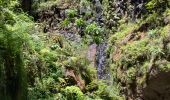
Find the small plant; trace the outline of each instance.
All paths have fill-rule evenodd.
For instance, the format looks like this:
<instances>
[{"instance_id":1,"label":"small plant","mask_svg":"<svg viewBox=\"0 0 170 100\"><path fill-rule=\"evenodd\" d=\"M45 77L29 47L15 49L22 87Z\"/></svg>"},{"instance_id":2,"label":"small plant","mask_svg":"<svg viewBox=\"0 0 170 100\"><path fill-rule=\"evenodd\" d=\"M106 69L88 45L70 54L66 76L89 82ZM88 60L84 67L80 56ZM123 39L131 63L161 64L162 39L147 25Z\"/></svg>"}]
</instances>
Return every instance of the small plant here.
<instances>
[{"instance_id":1,"label":"small plant","mask_svg":"<svg viewBox=\"0 0 170 100\"><path fill-rule=\"evenodd\" d=\"M157 31L159 30L149 30L148 35L149 38L152 38L157 37Z\"/></svg>"},{"instance_id":2,"label":"small plant","mask_svg":"<svg viewBox=\"0 0 170 100\"><path fill-rule=\"evenodd\" d=\"M86 23L85 22L82 18L79 18L78 20L77 18L75 22L77 27L84 27Z\"/></svg>"},{"instance_id":3,"label":"small plant","mask_svg":"<svg viewBox=\"0 0 170 100\"><path fill-rule=\"evenodd\" d=\"M67 11L66 9L66 14L68 17L69 18L73 18L77 15L77 11L72 9L68 9Z\"/></svg>"},{"instance_id":4,"label":"small plant","mask_svg":"<svg viewBox=\"0 0 170 100\"><path fill-rule=\"evenodd\" d=\"M132 67L127 71L127 75L129 79L130 80L135 79L136 71L136 69Z\"/></svg>"},{"instance_id":5,"label":"small plant","mask_svg":"<svg viewBox=\"0 0 170 100\"><path fill-rule=\"evenodd\" d=\"M84 100L85 97L79 88L75 86L68 86L64 89L64 93L67 99L72 100Z\"/></svg>"},{"instance_id":6,"label":"small plant","mask_svg":"<svg viewBox=\"0 0 170 100\"><path fill-rule=\"evenodd\" d=\"M86 28L85 30L88 34L92 34L96 35L100 33L101 31L100 27L96 25L98 24L94 23L91 23L93 24L89 24Z\"/></svg>"},{"instance_id":7,"label":"small plant","mask_svg":"<svg viewBox=\"0 0 170 100\"><path fill-rule=\"evenodd\" d=\"M65 19L65 20L61 22L61 26L64 28L68 27L70 23L70 20L69 19Z\"/></svg>"},{"instance_id":8,"label":"small plant","mask_svg":"<svg viewBox=\"0 0 170 100\"><path fill-rule=\"evenodd\" d=\"M90 35L92 35L93 39L96 43L98 43L102 41L102 36L103 28L102 28L95 23L93 23L89 25L85 28L85 32Z\"/></svg>"}]
</instances>

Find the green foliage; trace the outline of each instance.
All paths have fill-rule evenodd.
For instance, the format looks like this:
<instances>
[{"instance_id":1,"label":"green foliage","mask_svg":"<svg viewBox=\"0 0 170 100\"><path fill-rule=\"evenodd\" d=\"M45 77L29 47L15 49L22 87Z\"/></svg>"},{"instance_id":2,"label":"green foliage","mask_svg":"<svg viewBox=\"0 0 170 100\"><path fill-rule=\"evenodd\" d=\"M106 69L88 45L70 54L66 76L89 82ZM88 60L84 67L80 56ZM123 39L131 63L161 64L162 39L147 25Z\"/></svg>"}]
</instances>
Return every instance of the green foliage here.
<instances>
[{"instance_id":1,"label":"green foliage","mask_svg":"<svg viewBox=\"0 0 170 100\"><path fill-rule=\"evenodd\" d=\"M87 27L85 28L85 32L90 35L92 36L94 42L98 43L97 44L101 42L103 39L104 32L103 34L104 30L104 29L99 26L95 23L94 23L87 25Z\"/></svg>"},{"instance_id":2,"label":"green foliage","mask_svg":"<svg viewBox=\"0 0 170 100\"><path fill-rule=\"evenodd\" d=\"M90 63L89 62L86 58L82 57L79 55L79 57L71 57L66 61L65 61L63 65L67 68L69 68L70 70L70 68L75 70L76 72L77 73L81 75L82 77L86 82L87 83L91 82L92 80L96 78L96 69L91 66L89 66Z\"/></svg>"},{"instance_id":3,"label":"green foliage","mask_svg":"<svg viewBox=\"0 0 170 100\"><path fill-rule=\"evenodd\" d=\"M91 23L93 24L89 24L86 28L86 32L89 34L91 34L94 35L92 34L97 35L101 33L101 28L99 26L98 27L96 23Z\"/></svg>"},{"instance_id":4,"label":"green foliage","mask_svg":"<svg viewBox=\"0 0 170 100\"><path fill-rule=\"evenodd\" d=\"M162 21L167 18L169 21L170 10L166 9L169 5L168 0L151 0L146 2L147 14L144 19L141 18L140 24L136 23L127 22L127 18L122 18L113 13L115 9L112 7L108 7L114 2L107 0L103 0L103 18L105 18L104 27L109 27L105 24L109 24L113 30L108 30L116 32L109 39L109 50L108 54L110 54L109 64L111 71L111 83L108 83L108 80L105 81L97 79L97 72L95 67L91 66L89 61L87 59L86 55L89 44L96 42L97 44L107 39L108 34L107 30L96 23L87 23L85 19L93 19L93 11L95 7L92 3L92 0L39 0L37 1L33 0L33 6L36 11L47 11L54 10L53 7L61 8L61 9L69 4L69 8L73 7L73 9L66 9L66 19L60 21L60 25L57 25L57 31L64 29L66 31L77 32L75 26L82 29L85 34L82 38L87 43L79 43L67 40L57 35L55 39L51 34L44 34L41 30L34 26L34 22L24 13L18 10L19 4L18 0L0 0L0 67L0 90L6 92L0 92L0 97L7 100L15 99L44 100L118 100L123 100L121 92L122 87L119 83L124 83L128 91L129 87L128 86L134 81L136 82L137 88L139 83L141 87L143 82L144 84L148 68L152 63L152 56L156 57L153 62L155 69L158 69L162 71L169 71L170 67L169 60L170 55L169 30L169 22L165 23ZM79 75L86 85L84 90L80 90L80 88L72 85L68 86L67 79L65 76L65 72L66 68L74 70L74 74ZM120 53L118 60L112 61L112 53L115 46L118 46ZM78 11L74 8L78 6L85 11L85 16L78 15ZM51 17L47 15L49 19L57 18L56 16L51 18ZM127 4L127 9L131 8ZM47 18L47 24L49 21ZM16 87L10 85L16 85ZM27 89L28 91L28 97L27 94ZM18 11L20 12L13 12ZM81 18L74 18L79 17Z\"/></svg>"},{"instance_id":5,"label":"green foliage","mask_svg":"<svg viewBox=\"0 0 170 100\"><path fill-rule=\"evenodd\" d=\"M169 34L170 25L166 25L166 26L161 28L160 31L160 36L164 37L162 38L166 38L170 35Z\"/></svg>"},{"instance_id":6,"label":"green foliage","mask_svg":"<svg viewBox=\"0 0 170 100\"><path fill-rule=\"evenodd\" d=\"M3 7L6 7L10 9L16 6L16 5L19 5L19 3L18 0L0 0L0 9L2 9ZM2 8L1 7L2 7Z\"/></svg>"},{"instance_id":7,"label":"green foliage","mask_svg":"<svg viewBox=\"0 0 170 100\"><path fill-rule=\"evenodd\" d=\"M169 3L169 1L167 0L151 0L146 4L146 8L151 12L152 12L156 11L154 10L157 9L157 11L161 11L167 7L168 7ZM163 7L162 8L162 6L163 6Z\"/></svg>"},{"instance_id":8,"label":"green foliage","mask_svg":"<svg viewBox=\"0 0 170 100\"><path fill-rule=\"evenodd\" d=\"M128 79L130 80L135 79L136 73L136 69L132 67L133 68L128 69L127 74Z\"/></svg>"},{"instance_id":9,"label":"green foliage","mask_svg":"<svg viewBox=\"0 0 170 100\"><path fill-rule=\"evenodd\" d=\"M35 1L37 0L33 0L34 2L32 6L34 7L32 8L39 10L37 11L41 11L49 9L53 6L61 4L60 0L46 0L48 1L41 0Z\"/></svg>"},{"instance_id":10,"label":"green foliage","mask_svg":"<svg viewBox=\"0 0 170 100\"><path fill-rule=\"evenodd\" d=\"M37 78L35 84L35 88L29 88L28 91L29 89L28 94L29 94L28 98L31 100L40 99L44 99L49 98L50 94L49 87L50 89L50 84L54 84L54 80L50 78L46 79L43 79L41 83L40 79Z\"/></svg>"},{"instance_id":11,"label":"green foliage","mask_svg":"<svg viewBox=\"0 0 170 100\"><path fill-rule=\"evenodd\" d=\"M117 32L109 38L109 43L112 44L116 44L120 43L123 39L124 38L129 34L133 32L138 26L137 24L133 23L129 23L127 24L122 24L119 28L120 31Z\"/></svg>"},{"instance_id":12,"label":"green foliage","mask_svg":"<svg viewBox=\"0 0 170 100\"><path fill-rule=\"evenodd\" d=\"M84 27L86 25L85 21L81 18L78 19L77 18L75 22L77 27Z\"/></svg>"},{"instance_id":13,"label":"green foliage","mask_svg":"<svg viewBox=\"0 0 170 100\"><path fill-rule=\"evenodd\" d=\"M77 11L74 9L67 9L66 12L66 16L67 14L68 18L73 18L77 15Z\"/></svg>"},{"instance_id":14,"label":"green foliage","mask_svg":"<svg viewBox=\"0 0 170 100\"><path fill-rule=\"evenodd\" d=\"M149 38L154 38L158 37L158 30L149 30L147 35L148 35Z\"/></svg>"},{"instance_id":15,"label":"green foliage","mask_svg":"<svg viewBox=\"0 0 170 100\"><path fill-rule=\"evenodd\" d=\"M39 60L36 66L38 67L38 71L36 76L34 77L35 79L34 86L30 86L29 89L28 94L29 92L29 99L33 100L38 99L45 99L43 100L55 98L55 94L54 96L53 91L60 91L60 84L61 80L63 83L62 77L64 77L64 70L60 62L61 61L58 54L55 53L57 52L51 51L50 51L49 47L48 49L46 48L47 49L42 49L40 52L39 58L38 58ZM34 72L32 73L37 73L35 72Z\"/></svg>"},{"instance_id":16,"label":"green foliage","mask_svg":"<svg viewBox=\"0 0 170 100\"><path fill-rule=\"evenodd\" d=\"M0 81L4 81L4 83L0 84L0 87L1 91L6 91L0 93L0 97L1 97L4 99L10 100L15 99L26 99L27 97L27 84L25 67L23 53L23 52L27 50L25 49L30 47L30 30L32 30L33 24L33 22L28 18L26 14L23 13L17 14L10 10L11 9L17 4L19 4L14 0L13 2L12 0L10 1L6 0L9 2L4 1L0 1L0 11L1 9L0 20L0 46L1 44L0 52L4 52L2 53L4 54L0 55L1 61L3 63L0 67L3 70L0 70L0 73L4 72L6 73L1 74L0 79L3 79ZM2 78L2 77L6 77L7 78Z\"/></svg>"},{"instance_id":17,"label":"green foliage","mask_svg":"<svg viewBox=\"0 0 170 100\"><path fill-rule=\"evenodd\" d=\"M69 19L65 19L65 20L61 22L61 26L64 28L68 27L70 23L70 20Z\"/></svg>"},{"instance_id":18,"label":"green foliage","mask_svg":"<svg viewBox=\"0 0 170 100\"><path fill-rule=\"evenodd\" d=\"M64 89L63 93L64 91L64 96L65 96L67 100L69 99L70 100L85 100L85 96L84 95L78 87L74 86L68 86Z\"/></svg>"},{"instance_id":19,"label":"green foliage","mask_svg":"<svg viewBox=\"0 0 170 100\"><path fill-rule=\"evenodd\" d=\"M84 11L82 12L85 13L85 16L82 17L87 18L93 17L92 16L92 12L94 12L90 10L92 10L91 7L91 0L80 0L80 9Z\"/></svg>"},{"instance_id":20,"label":"green foliage","mask_svg":"<svg viewBox=\"0 0 170 100\"><path fill-rule=\"evenodd\" d=\"M122 57L124 62L124 59L126 63L128 62L132 64L133 65L134 63L138 63L141 62L139 63L143 62L139 60L141 59L145 59L149 58L149 56L153 55L157 55L162 54L162 51L161 44L160 40L156 39L158 40L151 40L153 41L149 43L148 39L143 39L139 41L134 41L134 42L123 47L122 48L122 53L125 55Z\"/></svg>"},{"instance_id":21,"label":"green foliage","mask_svg":"<svg viewBox=\"0 0 170 100\"><path fill-rule=\"evenodd\" d=\"M147 54L149 48L147 47L148 39L144 39L140 41L134 41L134 43L129 44L123 47L122 48L122 53L124 54L123 58L125 59L123 60L129 61L127 62L132 63L136 62L139 57L145 57Z\"/></svg>"},{"instance_id":22,"label":"green foliage","mask_svg":"<svg viewBox=\"0 0 170 100\"><path fill-rule=\"evenodd\" d=\"M162 25L162 19L160 15L156 13L151 14L148 18L147 16L146 21L145 19L143 23L148 23L149 24L149 28L152 29L158 27L160 25Z\"/></svg>"},{"instance_id":23,"label":"green foliage","mask_svg":"<svg viewBox=\"0 0 170 100\"><path fill-rule=\"evenodd\" d=\"M119 93L120 91L118 87L117 86L119 85L113 85L115 86L109 85L103 81L93 80L89 85L88 84L86 88L88 92L87 95L88 93L89 97L91 97L93 99L112 100L123 100L123 99L120 95Z\"/></svg>"},{"instance_id":24,"label":"green foliage","mask_svg":"<svg viewBox=\"0 0 170 100\"><path fill-rule=\"evenodd\" d=\"M169 62L165 60L160 60L155 63L158 67L160 71L167 72L169 72L170 70L170 62Z\"/></svg>"},{"instance_id":25,"label":"green foliage","mask_svg":"<svg viewBox=\"0 0 170 100\"><path fill-rule=\"evenodd\" d=\"M163 15L165 16L169 16L170 14L170 9L166 9Z\"/></svg>"}]
</instances>

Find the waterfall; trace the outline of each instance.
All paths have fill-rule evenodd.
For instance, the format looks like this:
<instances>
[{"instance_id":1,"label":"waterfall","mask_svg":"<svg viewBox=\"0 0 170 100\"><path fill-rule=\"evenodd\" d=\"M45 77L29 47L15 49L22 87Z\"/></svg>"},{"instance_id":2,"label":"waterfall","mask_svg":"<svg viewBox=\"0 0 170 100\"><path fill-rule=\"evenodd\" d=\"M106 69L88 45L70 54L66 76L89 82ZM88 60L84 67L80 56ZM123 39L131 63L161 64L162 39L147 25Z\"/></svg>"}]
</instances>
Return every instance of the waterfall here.
<instances>
[{"instance_id":1,"label":"waterfall","mask_svg":"<svg viewBox=\"0 0 170 100\"><path fill-rule=\"evenodd\" d=\"M110 76L109 72L108 72L106 67L107 63L106 61L107 57L107 51L106 53L107 44L107 40L103 39L106 40L99 44L98 45L96 49L96 63L97 69L98 79L108 79ZM96 15L96 20L99 25L101 25L102 21L102 5L100 1L99 0L95 0Z\"/></svg>"},{"instance_id":2,"label":"waterfall","mask_svg":"<svg viewBox=\"0 0 170 100\"><path fill-rule=\"evenodd\" d=\"M100 1L99 0L95 0L95 6L96 10L95 8L96 12L96 21L99 22L100 22L100 21L102 18L102 5Z\"/></svg>"},{"instance_id":3,"label":"waterfall","mask_svg":"<svg viewBox=\"0 0 170 100\"><path fill-rule=\"evenodd\" d=\"M96 61L97 69L98 79L107 79L108 75L107 76L106 65L107 54L106 53L107 43L102 43L97 46Z\"/></svg>"}]
</instances>

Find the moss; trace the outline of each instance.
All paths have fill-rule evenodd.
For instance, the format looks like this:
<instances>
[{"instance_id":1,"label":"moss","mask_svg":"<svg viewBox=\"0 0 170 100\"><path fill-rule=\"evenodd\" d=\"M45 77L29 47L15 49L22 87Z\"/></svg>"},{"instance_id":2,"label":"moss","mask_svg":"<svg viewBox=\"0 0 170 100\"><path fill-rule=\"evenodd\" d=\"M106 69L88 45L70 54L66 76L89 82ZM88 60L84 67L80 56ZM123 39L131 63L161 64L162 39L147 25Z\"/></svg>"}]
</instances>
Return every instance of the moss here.
<instances>
[{"instance_id":1,"label":"moss","mask_svg":"<svg viewBox=\"0 0 170 100\"><path fill-rule=\"evenodd\" d=\"M144 39L139 41L135 41L132 43L130 43L125 46L121 47L121 50L124 56L123 55L123 59L127 61L128 62L133 63L137 61L139 57L143 57L147 56L148 48L147 43L148 45L148 39Z\"/></svg>"},{"instance_id":2,"label":"moss","mask_svg":"<svg viewBox=\"0 0 170 100\"><path fill-rule=\"evenodd\" d=\"M132 33L138 26L137 24L133 23L129 23L127 24L123 24L119 27L119 31L117 32L109 38L109 43L112 44L117 44L121 42L124 37L125 39L125 35L126 37L127 35Z\"/></svg>"},{"instance_id":3,"label":"moss","mask_svg":"<svg viewBox=\"0 0 170 100\"><path fill-rule=\"evenodd\" d=\"M133 80L134 80L137 72L135 68L131 67L133 68L131 68L126 71L127 73L127 75L128 79Z\"/></svg>"},{"instance_id":4,"label":"moss","mask_svg":"<svg viewBox=\"0 0 170 100\"><path fill-rule=\"evenodd\" d=\"M161 28L160 31L160 33L161 37L166 38L169 36L170 30L170 25L166 25L166 26Z\"/></svg>"}]
</instances>

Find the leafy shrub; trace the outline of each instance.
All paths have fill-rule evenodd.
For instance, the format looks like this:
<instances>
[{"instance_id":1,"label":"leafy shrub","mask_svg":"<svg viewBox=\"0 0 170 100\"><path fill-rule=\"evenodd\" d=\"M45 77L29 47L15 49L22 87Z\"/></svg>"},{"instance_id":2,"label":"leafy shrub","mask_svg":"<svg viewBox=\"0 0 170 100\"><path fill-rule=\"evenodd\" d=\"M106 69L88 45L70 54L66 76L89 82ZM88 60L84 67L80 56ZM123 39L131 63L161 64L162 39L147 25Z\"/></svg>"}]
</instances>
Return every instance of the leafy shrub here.
<instances>
[{"instance_id":1,"label":"leafy shrub","mask_svg":"<svg viewBox=\"0 0 170 100\"><path fill-rule=\"evenodd\" d=\"M148 37L150 38L154 38L158 36L158 30L149 30L148 33Z\"/></svg>"},{"instance_id":2,"label":"leafy shrub","mask_svg":"<svg viewBox=\"0 0 170 100\"><path fill-rule=\"evenodd\" d=\"M68 86L64 89L63 93L64 91L64 97L65 95L66 99L73 100L85 100L85 96L84 95L78 87L74 86Z\"/></svg>"},{"instance_id":3,"label":"leafy shrub","mask_svg":"<svg viewBox=\"0 0 170 100\"><path fill-rule=\"evenodd\" d=\"M117 44L123 40L126 36L134 31L138 26L138 25L133 23L129 23L127 24L123 24L119 27L119 31L117 32L109 38L109 42L112 46L112 44Z\"/></svg>"},{"instance_id":4,"label":"leafy shrub","mask_svg":"<svg viewBox=\"0 0 170 100\"><path fill-rule=\"evenodd\" d=\"M50 78L44 78L42 79L36 78L35 87L32 87L28 88L28 96L29 100L42 99L44 100L50 98L52 96L53 96L51 92L50 93L51 86L55 84L55 83L54 79L49 77Z\"/></svg>"},{"instance_id":5,"label":"leafy shrub","mask_svg":"<svg viewBox=\"0 0 170 100\"><path fill-rule=\"evenodd\" d=\"M85 21L81 18L78 19L77 18L75 22L77 27L84 27L86 25Z\"/></svg>"},{"instance_id":6,"label":"leafy shrub","mask_svg":"<svg viewBox=\"0 0 170 100\"><path fill-rule=\"evenodd\" d=\"M67 11L66 9L66 14L68 17L69 18L73 18L77 15L77 11L74 9L68 9Z\"/></svg>"},{"instance_id":7,"label":"leafy shrub","mask_svg":"<svg viewBox=\"0 0 170 100\"><path fill-rule=\"evenodd\" d=\"M165 9L169 4L170 3L166 0L151 0L146 4L146 8L151 12L154 12L156 8L157 11L161 11Z\"/></svg>"},{"instance_id":8,"label":"leafy shrub","mask_svg":"<svg viewBox=\"0 0 170 100\"><path fill-rule=\"evenodd\" d=\"M101 37L105 34L102 34L104 30L104 29L99 26L95 23L94 23L87 25L87 27L85 28L85 32L90 35L91 35L94 41L94 42L99 43L103 40L103 37Z\"/></svg>"},{"instance_id":9,"label":"leafy shrub","mask_svg":"<svg viewBox=\"0 0 170 100\"><path fill-rule=\"evenodd\" d=\"M149 16L142 22L140 23L143 24L147 23L148 24L148 28L146 29L153 29L163 24L162 21L163 23L162 18L158 13L151 13L153 14L149 14L151 15Z\"/></svg>"},{"instance_id":10,"label":"leafy shrub","mask_svg":"<svg viewBox=\"0 0 170 100\"><path fill-rule=\"evenodd\" d=\"M131 68L127 70L127 76L129 80L129 81L133 79L135 79L136 73L136 69L132 67Z\"/></svg>"},{"instance_id":11,"label":"leafy shrub","mask_svg":"<svg viewBox=\"0 0 170 100\"><path fill-rule=\"evenodd\" d=\"M122 63L125 59L126 64L127 63L131 63L130 64L134 63L138 61L139 58L140 60L140 57L147 57L148 49L149 49L147 45L148 43L148 39L144 39L140 41L135 41L132 43L125 46L120 49L122 49L122 53L125 55L122 57L123 59Z\"/></svg>"},{"instance_id":12,"label":"leafy shrub","mask_svg":"<svg viewBox=\"0 0 170 100\"><path fill-rule=\"evenodd\" d=\"M119 92L120 92L119 88L115 85L113 86L109 85L106 83L104 82L106 81L93 80L86 88L88 92L87 91L88 96L92 98L92 99L96 99L109 100L122 100L124 99L120 96Z\"/></svg>"}]
</instances>

